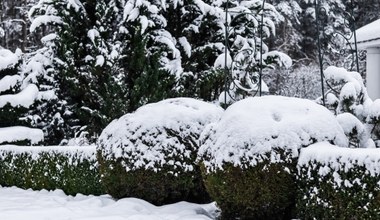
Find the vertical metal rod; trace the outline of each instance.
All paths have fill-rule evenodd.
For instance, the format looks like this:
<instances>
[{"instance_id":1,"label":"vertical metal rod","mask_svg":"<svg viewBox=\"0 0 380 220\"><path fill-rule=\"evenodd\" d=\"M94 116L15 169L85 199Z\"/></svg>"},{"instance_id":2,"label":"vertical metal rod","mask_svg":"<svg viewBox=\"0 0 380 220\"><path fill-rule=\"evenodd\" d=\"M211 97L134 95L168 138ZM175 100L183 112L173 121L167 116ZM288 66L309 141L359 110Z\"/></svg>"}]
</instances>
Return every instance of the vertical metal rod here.
<instances>
[{"instance_id":1,"label":"vertical metal rod","mask_svg":"<svg viewBox=\"0 0 380 220\"><path fill-rule=\"evenodd\" d=\"M354 51L354 55L356 66L357 71L359 74L359 61L358 52L357 43L356 26L356 19L354 15L354 4L353 0L351 0L351 14L353 21L352 19L353 24L352 28L354 39L354 47L355 45Z\"/></svg>"},{"instance_id":2,"label":"vertical metal rod","mask_svg":"<svg viewBox=\"0 0 380 220\"><path fill-rule=\"evenodd\" d=\"M260 62L259 79L259 96L262 96L262 80L263 62L263 34L264 18L264 14L265 0L263 0L262 6L260 26Z\"/></svg>"},{"instance_id":3,"label":"vertical metal rod","mask_svg":"<svg viewBox=\"0 0 380 220\"><path fill-rule=\"evenodd\" d=\"M325 99L324 82L323 63L322 49L320 35L320 28L319 21L320 17L319 13L320 5L319 0L315 0L315 17L316 23L317 33L318 39L317 37L318 48L318 52L320 71L321 82L322 96L322 101L324 106L326 106Z\"/></svg>"},{"instance_id":4,"label":"vertical metal rod","mask_svg":"<svg viewBox=\"0 0 380 220\"><path fill-rule=\"evenodd\" d=\"M228 84L228 80L229 70L227 66L228 62L227 56L228 50L228 27L229 29L228 20L228 14L229 0L226 1L225 12L225 65L224 69L225 73L225 80L224 84L225 88L224 99L224 104L227 105L227 100Z\"/></svg>"}]
</instances>

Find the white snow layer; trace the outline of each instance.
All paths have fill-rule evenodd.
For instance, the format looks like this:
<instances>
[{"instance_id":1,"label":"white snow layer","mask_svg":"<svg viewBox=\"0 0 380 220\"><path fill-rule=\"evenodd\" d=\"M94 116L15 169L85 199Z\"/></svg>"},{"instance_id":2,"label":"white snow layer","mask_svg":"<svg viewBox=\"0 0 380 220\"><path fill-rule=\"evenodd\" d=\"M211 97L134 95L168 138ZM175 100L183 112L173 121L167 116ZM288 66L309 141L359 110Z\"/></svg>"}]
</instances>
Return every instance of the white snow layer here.
<instances>
[{"instance_id":1,"label":"white snow layer","mask_svg":"<svg viewBox=\"0 0 380 220\"><path fill-rule=\"evenodd\" d=\"M30 32L34 32L37 28L43 25L46 25L50 23L60 24L64 23L63 22L61 18L61 17L53 15L41 15L43 16L39 16L32 20L32 22L30 26Z\"/></svg>"},{"instance_id":2,"label":"white snow layer","mask_svg":"<svg viewBox=\"0 0 380 220\"><path fill-rule=\"evenodd\" d=\"M350 113L343 113L336 116L339 123L343 129L345 134L348 136L354 136L356 135L359 141L360 145L360 146L368 148L374 148L375 144L371 138L371 136L364 125L359 119Z\"/></svg>"},{"instance_id":3,"label":"white snow layer","mask_svg":"<svg viewBox=\"0 0 380 220\"><path fill-rule=\"evenodd\" d=\"M340 146L348 146L348 141L343 130L332 113L327 109L309 100L276 96L266 96L250 98L237 102L229 107L222 116L220 121L209 126L203 134L203 143L199 151L199 156L207 159L203 162L208 170L222 169L223 164L227 163L231 163L235 166L253 166L257 163L256 159L264 157L263 153L269 152L274 148L280 148L291 152L293 156L298 156L298 151L301 147L310 145L315 142L327 141L331 141ZM279 162L279 158L270 158L272 162Z\"/></svg>"},{"instance_id":4,"label":"white snow layer","mask_svg":"<svg viewBox=\"0 0 380 220\"><path fill-rule=\"evenodd\" d=\"M350 169L355 165L364 166L366 169L372 176L380 174L380 149L376 148L375 149L363 148L344 148L336 146L326 142L321 142L302 149L298 161L298 166L308 166L310 162L315 162L319 163L323 166L328 166L328 170L322 167L319 173L321 175L326 175L332 169L337 172L338 170L347 172Z\"/></svg>"},{"instance_id":5,"label":"white snow layer","mask_svg":"<svg viewBox=\"0 0 380 220\"><path fill-rule=\"evenodd\" d=\"M35 144L40 142L43 141L44 135L42 130L38 129L31 128L19 126L13 126L15 127L10 127L0 128L0 144L3 143L11 143L19 141L27 140L31 140L31 144Z\"/></svg>"},{"instance_id":6,"label":"white snow layer","mask_svg":"<svg viewBox=\"0 0 380 220\"><path fill-rule=\"evenodd\" d=\"M0 79L0 93L8 90L14 88L18 83L22 81L22 79L20 75L7 75Z\"/></svg>"},{"instance_id":7,"label":"white snow layer","mask_svg":"<svg viewBox=\"0 0 380 220\"><path fill-rule=\"evenodd\" d=\"M86 159L86 160L97 161L96 154L96 145L86 146L27 146L5 145L0 145L0 159L4 159L10 152L13 155L31 155L32 160L38 160L43 153L47 153L50 155L65 155L68 159L68 164L74 163L81 162Z\"/></svg>"},{"instance_id":8,"label":"white snow layer","mask_svg":"<svg viewBox=\"0 0 380 220\"><path fill-rule=\"evenodd\" d=\"M78 194L74 197L65 195L62 190L49 191L43 190L39 191L23 190L15 187L7 188L0 186L0 219L9 220L42 220L66 220L70 219L81 220L172 220L209 220L214 219L217 209L215 203L200 205L191 203L183 202L162 206L155 206L142 200L134 198L127 198L116 201L107 195L97 196L86 196Z\"/></svg>"},{"instance_id":9,"label":"white snow layer","mask_svg":"<svg viewBox=\"0 0 380 220\"><path fill-rule=\"evenodd\" d=\"M108 159L119 158L127 158L131 164L126 166L127 171L140 168L151 169L155 171L165 164L171 165L183 171L192 171L191 154L197 151L197 146L192 146L193 150L185 146L183 142L187 140L197 145L199 136L207 124L217 121L224 110L215 105L198 100L189 98L174 98L143 106L133 113L125 115L119 119L113 121L104 129L99 139L99 143L103 156ZM173 159L177 156L178 160Z\"/></svg>"},{"instance_id":10,"label":"white snow layer","mask_svg":"<svg viewBox=\"0 0 380 220\"><path fill-rule=\"evenodd\" d=\"M29 84L27 87L20 92L16 94L14 94L4 95L0 96L0 108L4 107L5 105L9 103L12 107L17 107L21 106L27 108L29 108L35 101L38 97L39 94L39 90L37 86L33 84Z\"/></svg>"},{"instance_id":11,"label":"white snow layer","mask_svg":"<svg viewBox=\"0 0 380 220\"><path fill-rule=\"evenodd\" d=\"M358 43L363 42L380 38L380 19L377 20L356 30L357 40Z\"/></svg>"},{"instance_id":12,"label":"white snow layer","mask_svg":"<svg viewBox=\"0 0 380 220\"><path fill-rule=\"evenodd\" d=\"M14 53L9 50L1 48L0 49L0 70L1 70L14 67L18 62L19 61L19 57Z\"/></svg>"}]
</instances>

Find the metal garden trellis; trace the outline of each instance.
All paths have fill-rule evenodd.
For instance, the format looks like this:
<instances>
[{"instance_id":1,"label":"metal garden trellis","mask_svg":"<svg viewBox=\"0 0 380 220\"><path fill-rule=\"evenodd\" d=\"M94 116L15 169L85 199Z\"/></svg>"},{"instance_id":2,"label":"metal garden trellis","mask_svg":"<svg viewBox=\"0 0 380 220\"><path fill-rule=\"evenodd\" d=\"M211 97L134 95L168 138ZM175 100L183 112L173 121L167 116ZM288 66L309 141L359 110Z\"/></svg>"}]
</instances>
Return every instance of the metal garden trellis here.
<instances>
[{"instance_id":1,"label":"metal garden trellis","mask_svg":"<svg viewBox=\"0 0 380 220\"><path fill-rule=\"evenodd\" d=\"M317 32L318 57L319 61L322 95L322 104L326 106L324 81L325 48L321 44L328 39L325 28L326 22L329 19L326 8L320 3L325 0L314 0L315 10L315 23ZM353 11L354 0L350 0L351 6L350 12L342 11L345 19L344 25L350 30L351 34L347 36L346 34L335 30L333 35L339 35L345 40L346 44L349 48L348 52L352 54L352 61L351 70L355 67L357 72L359 72L359 59L357 47L357 43L355 29L356 29L355 25L354 10ZM230 28L228 21L230 0L226 0L225 9L225 58L224 62L225 84L224 103L227 103L227 97L230 88L229 84L229 80L231 76L231 68L228 67L228 59L227 55L230 50L229 40ZM255 95L262 96L262 85L263 63L263 37L264 15L266 0L262 0L262 4L259 25L260 44L259 49L260 56L259 61L259 68L257 84L258 90ZM237 86L233 79L231 83ZM233 57L231 63L235 62ZM232 98L230 94L228 98ZM344 50L342 51L346 52L348 51ZM256 51L252 51L253 54Z\"/></svg>"},{"instance_id":2,"label":"metal garden trellis","mask_svg":"<svg viewBox=\"0 0 380 220\"><path fill-rule=\"evenodd\" d=\"M322 98L322 102L325 107L326 103L325 96L324 79L324 61L325 49L322 45L322 40L328 39L325 29L326 24L329 19L326 8L320 3L325 0L314 0L315 10L315 19L317 31L318 56L319 60L320 74L321 80ZM351 11L342 11L344 18L344 26L350 30L350 34L348 35L344 33L334 30L333 35L338 35L342 37L349 48L348 52L351 53L353 60L350 66L350 70L356 69L357 72L359 72L359 59L357 45L356 31L354 12L354 0L350 0ZM347 52L347 50L343 50L343 52ZM327 84L327 86L331 86Z\"/></svg>"},{"instance_id":3,"label":"metal garden trellis","mask_svg":"<svg viewBox=\"0 0 380 220\"><path fill-rule=\"evenodd\" d=\"M228 59L227 55L231 49L229 43L229 35L231 30L228 22L229 10L230 0L227 0L225 6L225 51L224 70L225 74L224 97L224 103L227 104L227 95L229 92L230 87L229 84L229 79L231 75L230 73L230 69L228 66ZM263 36L264 14L264 9L266 1L267 0L263 0L262 3L259 26L260 43L259 50L260 55L259 62L259 71L258 75L259 75L257 82L258 92L257 90L255 95L257 95L257 92L260 97L262 94L262 82L263 60ZM237 12L242 14L253 15L254 12L249 13L245 12L243 13L239 12ZM232 70L232 65L234 61L234 56L231 61L231 68ZM230 81L235 85L233 86L237 86L234 80ZM250 51L250 53L255 53L255 51ZM232 98L231 94L229 97Z\"/></svg>"}]
</instances>

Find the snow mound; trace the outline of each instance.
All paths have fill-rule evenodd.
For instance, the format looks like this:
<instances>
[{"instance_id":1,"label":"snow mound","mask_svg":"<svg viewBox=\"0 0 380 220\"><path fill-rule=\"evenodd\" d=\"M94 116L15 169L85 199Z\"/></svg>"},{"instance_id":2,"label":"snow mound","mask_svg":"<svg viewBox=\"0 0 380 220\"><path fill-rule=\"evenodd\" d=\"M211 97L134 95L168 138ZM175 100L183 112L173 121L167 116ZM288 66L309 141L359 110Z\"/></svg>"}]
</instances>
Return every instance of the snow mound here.
<instances>
[{"instance_id":1,"label":"snow mound","mask_svg":"<svg viewBox=\"0 0 380 220\"><path fill-rule=\"evenodd\" d=\"M42 141L43 141L44 137L43 131L39 129L35 129L26 127L18 126L13 126L15 127L10 127L0 128L0 144L3 143L11 143L19 141L28 140L30 140L31 144L36 144Z\"/></svg>"},{"instance_id":2,"label":"snow mound","mask_svg":"<svg viewBox=\"0 0 380 220\"><path fill-rule=\"evenodd\" d=\"M201 101L189 98L176 98L162 101L157 103L145 105L132 114L128 114L110 123L103 131L99 139L100 150L104 158L111 160L118 158L128 158L130 164L125 164L127 171L140 168L151 169L155 171L164 164L168 164L186 171L193 171L193 166L191 161L193 161L192 156L197 149L198 139L205 126L210 123L217 121L220 117L223 111L220 107Z\"/></svg>"},{"instance_id":3,"label":"snow mound","mask_svg":"<svg viewBox=\"0 0 380 220\"><path fill-rule=\"evenodd\" d=\"M367 169L371 176L378 175L380 174L380 149L358 148L343 148L329 144L331 143L323 142L321 143L317 143L310 146L301 150L300 156L298 162L298 166L309 166L310 162L319 163L322 165L319 174L323 176L331 172L331 169L335 171L347 171L352 168L356 165L363 166Z\"/></svg>"},{"instance_id":4,"label":"snow mound","mask_svg":"<svg viewBox=\"0 0 380 220\"><path fill-rule=\"evenodd\" d=\"M1 48L0 49L0 70L4 70L5 69L14 67L18 62L19 61L19 57L14 53L9 50Z\"/></svg>"},{"instance_id":5,"label":"snow mound","mask_svg":"<svg viewBox=\"0 0 380 220\"><path fill-rule=\"evenodd\" d=\"M45 190L38 191L24 190L15 187L7 188L0 186L0 219L14 220L19 219L38 220L42 219L49 220L65 220L69 219L84 220L96 219L99 220L151 220L159 219L166 220L172 219L191 220L209 220L214 219L215 214L218 210L215 203L205 204L204 205L182 202L164 206L155 206L143 200L132 198L121 199L116 201L108 195L96 196L86 196L79 194L75 196L66 196L62 190L49 191Z\"/></svg>"},{"instance_id":6,"label":"snow mound","mask_svg":"<svg viewBox=\"0 0 380 220\"><path fill-rule=\"evenodd\" d=\"M223 164L227 163L231 163L235 166L254 166L260 158L263 159L265 153L271 152L272 149L277 148L283 149L291 152L292 156L296 157L300 148L316 142L327 141L331 141L340 146L348 146L348 141L343 130L331 112L327 109L309 100L276 96L247 98L232 105L227 109L218 123L211 124L202 135L203 143L199 151L199 157L206 158L205 165L209 170L222 169ZM280 162L278 156L272 155L270 159L273 162Z\"/></svg>"}]
</instances>

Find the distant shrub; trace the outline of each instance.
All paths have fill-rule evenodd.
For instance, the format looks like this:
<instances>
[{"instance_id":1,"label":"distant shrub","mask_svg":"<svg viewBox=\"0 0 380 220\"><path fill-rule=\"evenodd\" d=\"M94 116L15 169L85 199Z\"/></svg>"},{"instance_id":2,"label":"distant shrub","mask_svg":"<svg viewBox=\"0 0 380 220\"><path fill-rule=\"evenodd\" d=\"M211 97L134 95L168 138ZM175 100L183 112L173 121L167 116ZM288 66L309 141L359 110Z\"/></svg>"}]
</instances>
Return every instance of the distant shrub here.
<instances>
[{"instance_id":1,"label":"distant shrub","mask_svg":"<svg viewBox=\"0 0 380 220\"><path fill-rule=\"evenodd\" d=\"M137 197L158 205L185 200L195 202L204 202L210 199L204 188L199 167L196 161L199 137L205 126L210 123L218 120L223 110L215 105L188 98L175 98L166 100L156 103L143 106L134 113L128 114L113 122L105 128L99 139L98 149L101 177L103 183L108 193L116 198L131 197Z\"/></svg>"},{"instance_id":2,"label":"distant shrub","mask_svg":"<svg viewBox=\"0 0 380 220\"><path fill-rule=\"evenodd\" d=\"M380 149L357 149L341 148L325 143L319 143L304 149L301 152L298 165L298 174L299 190L297 198L297 208L298 218L303 219L380 219Z\"/></svg>"},{"instance_id":3,"label":"distant shrub","mask_svg":"<svg viewBox=\"0 0 380 220\"><path fill-rule=\"evenodd\" d=\"M219 122L210 125L201 136L202 144L198 154L203 165L202 172L207 190L222 210L222 219L289 219L294 216L294 212L296 192L296 166L298 155L300 149L313 143L326 140L345 146L349 145L348 141L333 114L323 107L311 101L293 98L274 96L265 96L245 99L230 106L222 116Z\"/></svg>"},{"instance_id":4,"label":"distant shrub","mask_svg":"<svg viewBox=\"0 0 380 220\"><path fill-rule=\"evenodd\" d=\"M73 195L78 193L99 195L105 193L100 183L100 178L97 166L95 147L25 147L8 145L0 147L0 185L5 186L16 186L25 189L31 188L36 190L45 189L49 190L62 189L66 194Z\"/></svg>"}]
</instances>

